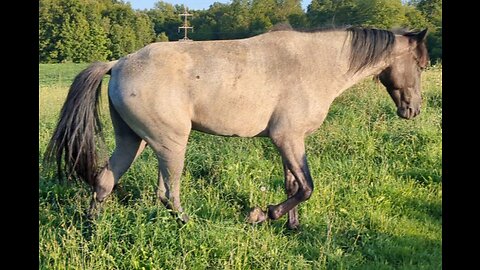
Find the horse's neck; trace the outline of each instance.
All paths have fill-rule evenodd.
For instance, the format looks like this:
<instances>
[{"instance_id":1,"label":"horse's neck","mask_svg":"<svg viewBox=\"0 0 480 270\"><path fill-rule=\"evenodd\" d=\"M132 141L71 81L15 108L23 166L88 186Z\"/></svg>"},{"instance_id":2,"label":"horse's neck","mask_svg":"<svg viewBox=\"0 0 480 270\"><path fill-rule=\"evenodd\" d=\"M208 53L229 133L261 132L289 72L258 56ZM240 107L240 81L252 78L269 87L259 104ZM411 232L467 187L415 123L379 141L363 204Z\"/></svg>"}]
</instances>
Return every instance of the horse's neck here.
<instances>
[{"instance_id":1,"label":"horse's neck","mask_svg":"<svg viewBox=\"0 0 480 270\"><path fill-rule=\"evenodd\" d=\"M383 69L387 67L387 59L376 64L375 65L366 67L355 73L349 72L350 46L350 41L346 36L346 32L340 33L342 34L324 33L322 37L318 39L317 48L320 48L316 57L321 59L317 65L317 77L324 81L320 82L324 87L324 94L330 97L331 101L341 94L347 89L368 77L380 73Z\"/></svg>"},{"instance_id":2,"label":"horse's neck","mask_svg":"<svg viewBox=\"0 0 480 270\"><path fill-rule=\"evenodd\" d=\"M343 75L343 84L337 90L339 95L352 86L358 83L367 77L379 74L385 67L386 69L386 62L381 62L376 65L372 67L368 67L354 74Z\"/></svg>"}]
</instances>

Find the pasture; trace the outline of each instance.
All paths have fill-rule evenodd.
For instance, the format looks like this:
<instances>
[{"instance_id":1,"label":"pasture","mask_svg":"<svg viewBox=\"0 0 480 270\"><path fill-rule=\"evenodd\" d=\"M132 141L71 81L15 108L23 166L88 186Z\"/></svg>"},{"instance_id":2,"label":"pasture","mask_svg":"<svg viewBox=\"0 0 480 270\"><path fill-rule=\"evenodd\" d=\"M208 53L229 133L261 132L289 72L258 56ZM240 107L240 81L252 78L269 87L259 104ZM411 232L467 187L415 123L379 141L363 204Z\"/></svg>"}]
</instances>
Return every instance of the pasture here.
<instances>
[{"instance_id":1,"label":"pasture","mask_svg":"<svg viewBox=\"0 0 480 270\"><path fill-rule=\"evenodd\" d=\"M90 199L90 190L84 183L62 182L57 179L53 168L45 168L42 163L43 153L53 130L72 78L88 64L41 64L39 87L39 269L441 269L442 255L442 67L432 67L422 74L423 102L422 113L414 120L402 120L396 114L396 108L382 85L368 79L348 90L334 102L322 127L307 139L307 153L315 187L312 197L299 207L301 228L293 232L284 229L286 218L254 226L244 222L249 210L255 206L265 209L267 204L281 202L285 197L281 158L268 138L224 138L193 132L190 137L182 183L182 204L191 221L180 227L156 198L157 162L151 150L147 148L121 180L120 185L107 200L100 215L91 223L84 218ZM106 89L107 75L102 93L102 118L105 124L104 135L109 153L114 149L113 132L108 112Z\"/></svg>"}]
</instances>

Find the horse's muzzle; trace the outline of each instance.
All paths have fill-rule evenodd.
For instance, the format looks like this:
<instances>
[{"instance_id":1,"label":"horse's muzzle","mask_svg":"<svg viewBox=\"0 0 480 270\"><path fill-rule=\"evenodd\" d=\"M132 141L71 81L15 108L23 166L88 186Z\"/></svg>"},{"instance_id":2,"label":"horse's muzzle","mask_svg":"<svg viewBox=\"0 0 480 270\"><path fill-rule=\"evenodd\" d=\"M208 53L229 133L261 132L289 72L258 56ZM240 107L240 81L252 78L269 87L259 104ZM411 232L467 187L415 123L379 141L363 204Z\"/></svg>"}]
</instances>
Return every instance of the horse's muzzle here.
<instances>
[{"instance_id":1,"label":"horse's muzzle","mask_svg":"<svg viewBox=\"0 0 480 270\"><path fill-rule=\"evenodd\" d=\"M414 108L410 106L406 107L398 107L397 111L397 115L405 119L412 119L418 115L419 113L420 115L420 107Z\"/></svg>"}]
</instances>

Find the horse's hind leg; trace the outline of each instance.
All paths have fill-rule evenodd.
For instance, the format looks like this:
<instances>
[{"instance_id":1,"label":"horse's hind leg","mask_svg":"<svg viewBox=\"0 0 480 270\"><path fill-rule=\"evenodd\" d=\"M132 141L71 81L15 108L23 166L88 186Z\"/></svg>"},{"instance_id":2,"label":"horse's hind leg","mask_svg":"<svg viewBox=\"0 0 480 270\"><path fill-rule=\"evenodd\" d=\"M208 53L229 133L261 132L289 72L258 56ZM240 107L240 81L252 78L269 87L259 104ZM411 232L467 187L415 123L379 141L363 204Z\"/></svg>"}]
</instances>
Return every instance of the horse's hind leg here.
<instances>
[{"instance_id":1,"label":"horse's hind leg","mask_svg":"<svg viewBox=\"0 0 480 270\"><path fill-rule=\"evenodd\" d=\"M188 140L189 131L185 134L171 134L168 136L162 136L149 144L154 150L156 152L159 164L159 181L157 193L159 199L167 208L172 210L172 214L178 215L179 219L184 223L188 221L188 216L183 213L183 209L181 205L180 196L181 177L184 166L185 153Z\"/></svg>"},{"instance_id":2,"label":"horse's hind leg","mask_svg":"<svg viewBox=\"0 0 480 270\"><path fill-rule=\"evenodd\" d=\"M144 149L146 144L120 117L114 108L110 104L110 111L115 133L115 139L116 147L113 153L105 167L101 171L96 178L89 214L92 215L101 202L110 194L122 175L126 172L135 159Z\"/></svg>"}]
</instances>

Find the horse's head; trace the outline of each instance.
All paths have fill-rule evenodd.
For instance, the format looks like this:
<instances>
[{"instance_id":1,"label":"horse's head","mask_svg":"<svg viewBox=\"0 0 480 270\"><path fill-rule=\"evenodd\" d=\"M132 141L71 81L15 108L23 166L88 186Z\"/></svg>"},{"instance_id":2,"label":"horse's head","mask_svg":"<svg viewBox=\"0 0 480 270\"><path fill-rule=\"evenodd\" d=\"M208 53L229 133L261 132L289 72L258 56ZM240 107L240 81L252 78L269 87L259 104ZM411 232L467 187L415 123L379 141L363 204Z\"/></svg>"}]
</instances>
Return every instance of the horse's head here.
<instances>
[{"instance_id":1,"label":"horse's head","mask_svg":"<svg viewBox=\"0 0 480 270\"><path fill-rule=\"evenodd\" d=\"M392 55L392 63L377 76L385 87L395 103L397 107L397 114L401 117L407 119L411 119L418 115L420 111L422 101L421 92L421 73L428 63L428 54L425 41L427 29L419 32L408 32L396 37L396 45Z\"/></svg>"}]
</instances>

